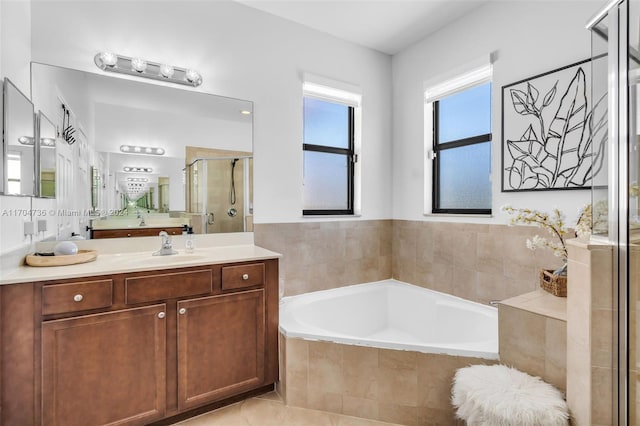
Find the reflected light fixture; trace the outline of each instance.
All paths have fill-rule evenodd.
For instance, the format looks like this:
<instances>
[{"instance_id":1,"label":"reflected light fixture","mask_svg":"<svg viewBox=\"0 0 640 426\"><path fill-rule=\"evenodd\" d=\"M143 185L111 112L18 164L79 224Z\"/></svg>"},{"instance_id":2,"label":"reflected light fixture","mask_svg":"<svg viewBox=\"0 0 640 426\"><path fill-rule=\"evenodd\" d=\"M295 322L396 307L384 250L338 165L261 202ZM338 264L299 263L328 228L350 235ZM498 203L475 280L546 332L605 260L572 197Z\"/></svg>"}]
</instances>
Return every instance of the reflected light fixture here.
<instances>
[{"instance_id":1,"label":"reflected light fixture","mask_svg":"<svg viewBox=\"0 0 640 426\"><path fill-rule=\"evenodd\" d=\"M146 178L136 178L130 177L126 179L128 180L126 181L131 182L148 182L148 179Z\"/></svg>"},{"instance_id":2,"label":"reflected light fixture","mask_svg":"<svg viewBox=\"0 0 640 426\"><path fill-rule=\"evenodd\" d=\"M150 173L152 172L152 168L146 167L124 166L123 169L124 172L145 173Z\"/></svg>"},{"instance_id":3,"label":"reflected light fixture","mask_svg":"<svg viewBox=\"0 0 640 426\"><path fill-rule=\"evenodd\" d=\"M251 111L247 110L240 110L240 114L245 115L250 115L251 113Z\"/></svg>"},{"instance_id":4,"label":"reflected light fixture","mask_svg":"<svg viewBox=\"0 0 640 426\"><path fill-rule=\"evenodd\" d=\"M40 138L40 142L41 146L46 147L55 147L55 139L51 138Z\"/></svg>"},{"instance_id":5,"label":"reflected light fixture","mask_svg":"<svg viewBox=\"0 0 640 426\"><path fill-rule=\"evenodd\" d=\"M22 136L18 137L18 142L22 145L34 145L34 139L33 137L25 136Z\"/></svg>"},{"instance_id":6,"label":"reflected light fixture","mask_svg":"<svg viewBox=\"0 0 640 426\"><path fill-rule=\"evenodd\" d=\"M133 154L143 154L160 155L164 155L166 151L162 148L156 147L149 147L130 145L120 145L120 151L124 153Z\"/></svg>"},{"instance_id":7,"label":"reflected light fixture","mask_svg":"<svg viewBox=\"0 0 640 426\"><path fill-rule=\"evenodd\" d=\"M104 71L121 73L131 75L139 76L148 78L196 87L202 84L202 77L199 72L194 70L145 60L138 57L133 58L108 52L99 52L94 57L94 61L97 66Z\"/></svg>"}]
</instances>

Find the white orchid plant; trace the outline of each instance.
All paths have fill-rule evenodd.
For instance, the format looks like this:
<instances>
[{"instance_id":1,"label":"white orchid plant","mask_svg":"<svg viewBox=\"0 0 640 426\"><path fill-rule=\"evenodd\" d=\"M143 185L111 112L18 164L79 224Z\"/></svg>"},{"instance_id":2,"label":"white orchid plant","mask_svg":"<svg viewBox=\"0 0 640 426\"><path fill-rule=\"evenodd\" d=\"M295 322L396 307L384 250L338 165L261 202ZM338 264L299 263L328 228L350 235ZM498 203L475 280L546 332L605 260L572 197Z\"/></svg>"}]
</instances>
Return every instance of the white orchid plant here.
<instances>
[{"instance_id":1,"label":"white orchid plant","mask_svg":"<svg viewBox=\"0 0 640 426\"><path fill-rule=\"evenodd\" d=\"M569 237L589 237L591 230L592 212L590 204L582 208L575 226L575 232L572 234L567 226L564 214L557 208L550 214L536 210L524 208L516 208L509 206L502 207L502 210L513 216L510 218L510 225L520 224L533 225L547 230L554 238L550 239L536 235L532 238L526 240L526 245L530 250L543 249L549 249L556 257L560 257L565 265L553 273L559 274L566 274L566 264L568 255L566 245L566 239Z\"/></svg>"}]
</instances>

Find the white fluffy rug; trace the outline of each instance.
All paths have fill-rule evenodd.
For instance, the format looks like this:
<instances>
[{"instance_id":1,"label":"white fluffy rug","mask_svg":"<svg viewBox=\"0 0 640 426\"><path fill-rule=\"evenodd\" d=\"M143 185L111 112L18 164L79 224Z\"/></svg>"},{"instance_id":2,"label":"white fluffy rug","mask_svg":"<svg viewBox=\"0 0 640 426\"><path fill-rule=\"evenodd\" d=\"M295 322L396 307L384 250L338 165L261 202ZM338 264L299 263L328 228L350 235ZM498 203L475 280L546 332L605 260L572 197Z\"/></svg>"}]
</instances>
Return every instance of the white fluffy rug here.
<instances>
[{"instance_id":1,"label":"white fluffy rug","mask_svg":"<svg viewBox=\"0 0 640 426\"><path fill-rule=\"evenodd\" d=\"M465 420L469 426L563 426L569 424L569 417L568 408L561 392L551 385L538 378L503 365L476 365L459 369L454 376L452 394L452 403L457 409L457 417Z\"/></svg>"}]
</instances>

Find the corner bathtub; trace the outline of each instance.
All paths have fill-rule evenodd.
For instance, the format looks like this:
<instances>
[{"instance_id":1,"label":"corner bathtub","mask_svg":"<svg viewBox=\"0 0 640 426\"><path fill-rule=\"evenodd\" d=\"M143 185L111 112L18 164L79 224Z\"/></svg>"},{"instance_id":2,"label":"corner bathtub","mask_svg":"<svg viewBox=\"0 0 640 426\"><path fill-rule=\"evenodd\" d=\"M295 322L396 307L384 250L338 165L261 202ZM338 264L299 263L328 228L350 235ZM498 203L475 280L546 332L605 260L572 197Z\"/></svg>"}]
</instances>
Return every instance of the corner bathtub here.
<instances>
[{"instance_id":1,"label":"corner bathtub","mask_svg":"<svg viewBox=\"0 0 640 426\"><path fill-rule=\"evenodd\" d=\"M377 282L356 285L283 298L280 307L280 331L286 337L335 342L345 344L437 354L482 358L490 360L498 360L498 326L497 309L481 304L391 279Z\"/></svg>"}]
</instances>

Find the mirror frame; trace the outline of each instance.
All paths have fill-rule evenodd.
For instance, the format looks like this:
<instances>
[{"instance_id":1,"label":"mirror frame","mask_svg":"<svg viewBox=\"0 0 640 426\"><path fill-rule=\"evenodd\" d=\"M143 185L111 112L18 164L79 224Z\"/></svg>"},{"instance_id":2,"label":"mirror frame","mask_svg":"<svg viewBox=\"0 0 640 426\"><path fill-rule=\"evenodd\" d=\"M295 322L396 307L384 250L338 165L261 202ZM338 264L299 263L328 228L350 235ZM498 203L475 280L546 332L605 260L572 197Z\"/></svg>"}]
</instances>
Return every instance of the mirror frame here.
<instances>
[{"instance_id":1,"label":"mirror frame","mask_svg":"<svg viewBox=\"0 0 640 426\"><path fill-rule=\"evenodd\" d=\"M36 147L37 143L36 141L35 110L33 102L9 79L5 77L3 84L3 112L2 110L3 121L2 164L0 174L2 181L0 184L0 194L4 195L33 197L37 195L36 184L37 152ZM12 124L10 121L12 112L8 102L11 102L10 90L19 96L19 100L26 101L25 107L30 108L31 131L30 135L33 139L33 143L32 147L33 153L33 159L30 174L32 181L32 191L29 193L19 192L21 193L7 193L8 179L7 175L8 163L8 139L12 129Z\"/></svg>"}]
</instances>

